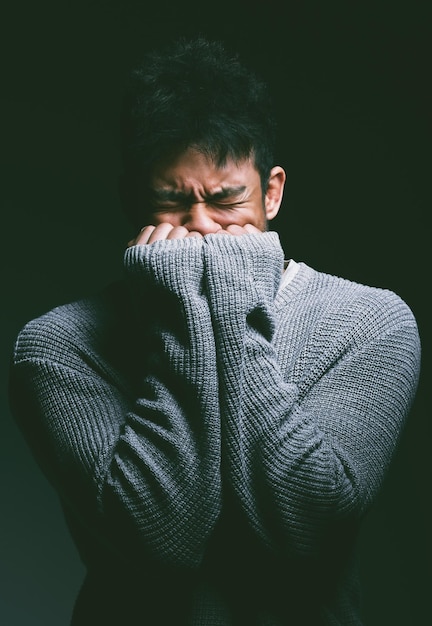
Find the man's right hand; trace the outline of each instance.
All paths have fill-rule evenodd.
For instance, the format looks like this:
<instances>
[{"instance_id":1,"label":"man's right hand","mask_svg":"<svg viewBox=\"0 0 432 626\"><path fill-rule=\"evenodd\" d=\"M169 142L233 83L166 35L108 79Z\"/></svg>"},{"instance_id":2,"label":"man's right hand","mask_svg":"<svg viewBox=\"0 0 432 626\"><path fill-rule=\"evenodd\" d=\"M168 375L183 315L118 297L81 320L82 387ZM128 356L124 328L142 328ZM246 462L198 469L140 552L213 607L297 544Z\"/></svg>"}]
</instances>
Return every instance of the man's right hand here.
<instances>
[{"instance_id":1,"label":"man's right hand","mask_svg":"<svg viewBox=\"0 0 432 626\"><path fill-rule=\"evenodd\" d=\"M197 237L202 238L202 235L196 231L190 231L183 226L174 226L167 222L155 226L153 225L148 225L142 228L136 238L128 242L128 247L136 245L143 245L150 244L156 241L161 240L179 239L189 237Z\"/></svg>"}]
</instances>

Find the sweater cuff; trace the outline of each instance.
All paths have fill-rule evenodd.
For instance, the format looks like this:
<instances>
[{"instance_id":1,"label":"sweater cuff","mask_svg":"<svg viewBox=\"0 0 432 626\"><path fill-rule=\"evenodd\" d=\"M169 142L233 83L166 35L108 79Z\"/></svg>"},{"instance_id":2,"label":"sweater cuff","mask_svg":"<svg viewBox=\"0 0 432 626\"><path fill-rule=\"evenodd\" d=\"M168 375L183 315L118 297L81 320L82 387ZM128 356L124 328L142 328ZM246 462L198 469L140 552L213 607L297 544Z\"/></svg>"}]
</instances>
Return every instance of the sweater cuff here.
<instances>
[{"instance_id":1,"label":"sweater cuff","mask_svg":"<svg viewBox=\"0 0 432 626\"><path fill-rule=\"evenodd\" d=\"M266 299L274 300L281 281L284 267L284 255L278 235L275 231L267 231L262 233L233 236L213 234L204 236L204 257L205 269L208 280L216 281L227 288L231 285L235 290L252 284L261 296Z\"/></svg>"},{"instance_id":2,"label":"sweater cuff","mask_svg":"<svg viewBox=\"0 0 432 626\"><path fill-rule=\"evenodd\" d=\"M183 285L193 285L198 288L202 279L203 267L202 252L203 240L196 237L157 241L150 244L132 246L126 249L124 256L124 267L127 275L134 278L146 279L152 283L175 290Z\"/></svg>"}]
</instances>

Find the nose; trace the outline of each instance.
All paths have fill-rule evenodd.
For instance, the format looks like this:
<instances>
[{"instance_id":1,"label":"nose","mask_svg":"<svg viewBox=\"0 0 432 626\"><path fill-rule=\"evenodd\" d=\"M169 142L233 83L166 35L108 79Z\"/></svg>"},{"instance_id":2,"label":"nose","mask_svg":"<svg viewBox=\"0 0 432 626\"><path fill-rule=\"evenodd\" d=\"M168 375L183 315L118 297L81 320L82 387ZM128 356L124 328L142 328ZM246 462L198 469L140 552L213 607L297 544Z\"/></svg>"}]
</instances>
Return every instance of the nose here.
<instances>
[{"instance_id":1,"label":"nose","mask_svg":"<svg viewBox=\"0 0 432 626\"><path fill-rule=\"evenodd\" d=\"M207 234L214 233L221 229L221 225L213 219L205 202L197 202L188 206L188 211L185 213L182 224L184 226L190 231L194 231L198 232L203 236Z\"/></svg>"}]
</instances>

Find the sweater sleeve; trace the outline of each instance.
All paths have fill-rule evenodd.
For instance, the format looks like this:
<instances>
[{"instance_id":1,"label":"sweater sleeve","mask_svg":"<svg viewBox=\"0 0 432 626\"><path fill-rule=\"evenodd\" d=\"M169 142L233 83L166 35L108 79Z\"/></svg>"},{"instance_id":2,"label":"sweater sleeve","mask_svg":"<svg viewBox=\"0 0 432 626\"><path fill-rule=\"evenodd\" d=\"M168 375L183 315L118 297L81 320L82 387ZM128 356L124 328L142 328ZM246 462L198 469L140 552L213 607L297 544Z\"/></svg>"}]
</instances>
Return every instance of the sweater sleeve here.
<instances>
[{"instance_id":1,"label":"sweater sleeve","mask_svg":"<svg viewBox=\"0 0 432 626\"><path fill-rule=\"evenodd\" d=\"M208 538L220 512L220 424L214 342L208 304L202 293L202 241L191 238L131 247L125 253L125 268L138 302L143 308L136 313L146 327L149 317L145 310L152 305L151 298L160 298L170 306L169 313L160 317L151 328L144 328L131 350L142 351L133 362L147 362L136 400L128 398L114 379L95 366L100 355L89 355L79 343L79 319L74 320L71 310L65 320L50 316L29 323L18 336L11 375L11 406L37 458L53 484L81 522L90 527L95 536L109 542L112 549L135 559L144 553L168 564L193 567L200 563Z\"/></svg>"},{"instance_id":2,"label":"sweater sleeve","mask_svg":"<svg viewBox=\"0 0 432 626\"><path fill-rule=\"evenodd\" d=\"M416 325L407 306L394 294L373 298L362 306L362 320L346 315L344 333L332 335L332 328L320 338L304 339L303 364L292 354L290 366L283 371L275 347L275 332L279 340L296 335L276 326L275 299L282 273L283 255L276 232L238 237L206 236L205 273L216 341L221 394L220 398L223 450L223 469L251 526L265 544L281 554L317 556L333 539L338 543L338 530L358 520L376 495L395 448L401 428L415 394L419 365L419 344ZM284 352L290 354L289 344Z\"/></svg>"}]
</instances>

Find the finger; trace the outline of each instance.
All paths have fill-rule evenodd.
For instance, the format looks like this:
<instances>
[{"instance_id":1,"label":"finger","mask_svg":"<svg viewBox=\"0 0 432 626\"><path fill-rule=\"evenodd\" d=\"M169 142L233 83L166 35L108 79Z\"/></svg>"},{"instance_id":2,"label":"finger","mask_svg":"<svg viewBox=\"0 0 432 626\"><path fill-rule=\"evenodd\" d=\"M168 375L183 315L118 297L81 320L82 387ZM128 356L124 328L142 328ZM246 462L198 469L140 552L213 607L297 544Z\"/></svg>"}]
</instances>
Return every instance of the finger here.
<instances>
[{"instance_id":1,"label":"finger","mask_svg":"<svg viewBox=\"0 0 432 626\"><path fill-rule=\"evenodd\" d=\"M188 231L186 237L192 237L203 238L203 235L197 231Z\"/></svg>"},{"instance_id":2,"label":"finger","mask_svg":"<svg viewBox=\"0 0 432 626\"><path fill-rule=\"evenodd\" d=\"M248 233L260 233L263 231L253 225L248 223L244 226L244 230Z\"/></svg>"},{"instance_id":3,"label":"finger","mask_svg":"<svg viewBox=\"0 0 432 626\"><path fill-rule=\"evenodd\" d=\"M150 244L156 241L161 240L165 240L173 228L172 224L168 223L169 222L165 222L160 224L153 230L148 239L147 244Z\"/></svg>"},{"instance_id":4,"label":"finger","mask_svg":"<svg viewBox=\"0 0 432 626\"><path fill-rule=\"evenodd\" d=\"M212 234L223 235L231 235L231 233L226 230L221 228L221 229Z\"/></svg>"},{"instance_id":5,"label":"finger","mask_svg":"<svg viewBox=\"0 0 432 626\"><path fill-rule=\"evenodd\" d=\"M144 227L143 227L136 237L130 241L128 243L128 247L135 245L143 245L147 243L150 236L155 229L155 225L148 225Z\"/></svg>"},{"instance_id":6,"label":"finger","mask_svg":"<svg viewBox=\"0 0 432 626\"><path fill-rule=\"evenodd\" d=\"M246 231L243 227L236 224L232 224L226 227L226 232L227 232L232 235L239 236L245 234Z\"/></svg>"},{"instance_id":7,"label":"finger","mask_svg":"<svg viewBox=\"0 0 432 626\"><path fill-rule=\"evenodd\" d=\"M167 237L167 239L175 239L184 238L188 235L189 231L183 226L177 226L172 228Z\"/></svg>"},{"instance_id":8,"label":"finger","mask_svg":"<svg viewBox=\"0 0 432 626\"><path fill-rule=\"evenodd\" d=\"M148 240L150 236L153 232L155 230L156 226L152 224L143 227L137 237L137 241L141 243L147 243Z\"/></svg>"}]
</instances>

